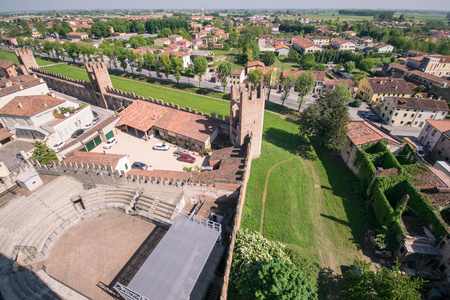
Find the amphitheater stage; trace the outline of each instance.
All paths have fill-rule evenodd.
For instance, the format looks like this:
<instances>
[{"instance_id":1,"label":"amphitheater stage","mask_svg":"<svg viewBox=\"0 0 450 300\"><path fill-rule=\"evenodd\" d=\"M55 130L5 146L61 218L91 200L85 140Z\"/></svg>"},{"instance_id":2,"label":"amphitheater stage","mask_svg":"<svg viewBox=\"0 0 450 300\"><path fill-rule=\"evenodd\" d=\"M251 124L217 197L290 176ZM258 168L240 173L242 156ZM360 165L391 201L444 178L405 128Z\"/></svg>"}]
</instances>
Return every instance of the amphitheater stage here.
<instances>
[{"instance_id":1,"label":"amphitheater stage","mask_svg":"<svg viewBox=\"0 0 450 300\"><path fill-rule=\"evenodd\" d=\"M103 285L108 286L113 284L118 280L125 282L131 279L165 233L166 230L150 222L119 212L104 212L88 218L72 227L57 240L51 249L49 257L44 264L49 274L58 280L92 299L115 299L99 286Z\"/></svg>"}]
</instances>

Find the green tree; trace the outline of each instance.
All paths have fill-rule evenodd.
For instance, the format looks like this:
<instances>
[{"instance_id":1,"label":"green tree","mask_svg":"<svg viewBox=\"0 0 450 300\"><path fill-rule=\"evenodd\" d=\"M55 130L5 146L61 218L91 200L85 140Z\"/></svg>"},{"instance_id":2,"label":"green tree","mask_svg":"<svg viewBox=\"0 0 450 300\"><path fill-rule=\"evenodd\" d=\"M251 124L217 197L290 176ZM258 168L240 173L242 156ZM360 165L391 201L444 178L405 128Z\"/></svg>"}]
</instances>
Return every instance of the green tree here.
<instances>
[{"instance_id":1,"label":"green tree","mask_svg":"<svg viewBox=\"0 0 450 300\"><path fill-rule=\"evenodd\" d=\"M369 58L362 59L358 66L359 69L365 72L371 72L374 66L374 62L373 60Z\"/></svg>"},{"instance_id":2,"label":"green tree","mask_svg":"<svg viewBox=\"0 0 450 300\"><path fill-rule=\"evenodd\" d=\"M193 64L189 65L189 67L185 69L185 74L188 80L188 83L190 83L190 77L194 74L193 65L191 65Z\"/></svg>"},{"instance_id":3,"label":"green tree","mask_svg":"<svg viewBox=\"0 0 450 300\"><path fill-rule=\"evenodd\" d=\"M193 70L195 75L198 76L199 83L199 87L200 87L202 79L206 72L208 64L207 60L203 56L199 56L193 61L194 66Z\"/></svg>"},{"instance_id":4,"label":"green tree","mask_svg":"<svg viewBox=\"0 0 450 300\"><path fill-rule=\"evenodd\" d=\"M150 70L151 70L151 67L155 65L155 58L154 54L150 52L146 52L143 57L144 61L144 65Z\"/></svg>"},{"instance_id":5,"label":"green tree","mask_svg":"<svg viewBox=\"0 0 450 300\"><path fill-rule=\"evenodd\" d=\"M321 71L326 71L327 69L327 67L323 64L316 64L316 67L315 65L314 70Z\"/></svg>"},{"instance_id":6,"label":"green tree","mask_svg":"<svg viewBox=\"0 0 450 300\"><path fill-rule=\"evenodd\" d=\"M303 69L307 70L311 70L315 68L316 64L315 59L315 57L313 53L307 53L298 61L299 65L301 65Z\"/></svg>"},{"instance_id":7,"label":"green tree","mask_svg":"<svg viewBox=\"0 0 450 300\"><path fill-rule=\"evenodd\" d=\"M344 300L368 299L369 300L383 299L392 300L417 300L421 299L421 290L423 283L422 278L413 278L407 274L402 274L398 264L394 265L391 270L385 267L378 268L377 272L371 271L371 264L360 260L355 260L355 269L348 270L344 275L344 287L339 297Z\"/></svg>"},{"instance_id":8,"label":"green tree","mask_svg":"<svg viewBox=\"0 0 450 300\"><path fill-rule=\"evenodd\" d=\"M163 68L164 73L167 79L170 73L171 67L171 61L168 55L166 54L161 54L160 59L160 63Z\"/></svg>"},{"instance_id":9,"label":"green tree","mask_svg":"<svg viewBox=\"0 0 450 300\"><path fill-rule=\"evenodd\" d=\"M291 263L288 263L281 260L271 260L269 262L249 265L247 269L248 275L242 283L241 281L239 291L242 299L283 299L287 300L294 299L317 299L317 295L314 291L310 283L305 278L302 272Z\"/></svg>"},{"instance_id":10,"label":"green tree","mask_svg":"<svg viewBox=\"0 0 450 300\"><path fill-rule=\"evenodd\" d=\"M75 60L78 59L78 58L80 54L80 48L77 44L70 42L64 42L63 45L64 50L66 51L68 55L72 58L74 63L75 63Z\"/></svg>"},{"instance_id":11,"label":"green tree","mask_svg":"<svg viewBox=\"0 0 450 300\"><path fill-rule=\"evenodd\" d=\"M218 76L221 82L221 86L223 87L223 92L225 93L226 88L228 84L228 75L229 77L232 73L232 67L231 63L227 61L224 61L220 63L217 69L217 71L219 74Z\"/></svg>"},{"instance_id":12,"label":"green tree","mask_svg":"<svg viewBox=\"0 0 450 300\"><path fill-rule=\"evenodd\" d=\"M136 52L138 53L135 53L135 61L137 66L137 70L140 74L142 72L143 66L143 56L140 52Z\"/></svg>"},{"instance_id":13,"label":"green tree","mask_svg":"<svg viewBox=\"0 0 450 300\"><path fill-rule=\"evenodd\" d=\"M33 153L31 157L31 159L36 159L39 163L44 164L49 164L54 161L58 161L58 159L54 151L47 146L46 142L38 141L34 141L36 142L32 143L35 148L34 147Z\"/></svg>"},{"instance_id":14,"label":"green tree","mask_svg":"<svg viewBox=\"0 0 450 300\"><path fill-rule=\"evenodd\" d=\"M289 97L289 95L291 90L295 85L296 81L296 77L293 75L288 75L283 81L281 85L283 92L281 96L282 104L283 107L284 105L285 100Z\"/></svg>"},{"instance_id":15,"label":"green tree","mask_svg":"<svg viewBox=\"0 0 450 300\"><path fill-rule=\"evenodd\" d=\"M413 96L424 91L425 89L426 91L426 87L423 85L417 85L419 86L415 86L413 89Z\"/></svg>"},{"instance_id":16,"label":"green tree","mask_svg":"<svg viewBox=\"0 0 450 300\"><path fill-rule=\"evenodd\" d=\"M262 61L266 66L270 66L274 64L276 59L275 53L271 51L266 51L262 56Z\"/></svg>"},{"instance_id":17,"label":"green tree","mask_svg":"<svg viewBox=\"0 0 450 300\"><path fill-rule=\"evenodd\" d=\"M337 64L333 69L333 72L337 72L341 70L343 67L341 64Z\"/></svg>"},{"instance_id":18,"label":"green tree","mask_svg":"<svg viewBox=\"0 0 450 300\"><path fill-rule=\"evenodd\" d=\"M252 83L256 85L257 84L261 83L262 77L262 70L260 69L253 69L255 70L251 70L248 74L248 80Z\"/></svg>"},{"instance_id":19,"label":"green tree","mask_svg":"<svg viewBox=\"0 0 450 300\"><path fill-rule=\"evenodd\" d=\"M47 32L47 28L45 24L43 22L39 21L34 23L34 26L38 32L42 35L46 33Z\"/></svg>"},{"instance_id":20,"label":"green tree","mask_svg":"<svg viewBox=\"0 0 450 300\"><path fill-rule=\"evenodd\" d=\"M295 84L296 88L296 90L300 93L299 96L298 103L299 101L299 106L298 110L300 113L301 106L305 103L306 97L312 90L315 84L315 80L316 80L314 73L310 72L302 72L298 77Z\"/></svg>"},{"instance_id":21,"label":"green tree","mask_svg":"<svg viewBox=\"0 0 450 300\"><path fill-rule=\"evenodd\" d=\"M214 19L213 26L217 28L222 28L223 26L223 22L221 17L218 17Z\"/></svg>"},{"instance_id":22,"label":"green tree","mask_svg":"<svg viewBox=\"0 0 450 300\"><path fill-rule=\"evenodd\" d=\"M68 23L63 21L61 25L61 27L59 31L59 35L63 37L66 37L66 34L71 32L73 31L69 24Z\"/></svg>"},{"instance_id":23,"label":"green tree","mask_svg":"<svg viewBox=\"0 0 450 300\"><path fill-rule=\"evenodd\" d=\"M51 42L47 40L42 43L44 53L45 51L49 57L52 56L54 56L53 53L54 44Z\"/></svg>"},{"instance_id":24,"label":"green tree","mask_svg":"<svg viewBox=\"0 0 450 300\"><path fill-rule=\"evenodd\" d=\"M173 56L171 59L172 67L174 74L175 77L177 81L178 84L181 77L181 71L183 68L183 62L182 58Z\"/></svg>"},{"instance_id":25,"label":"green tree","mask_svg":"<svg viewBox=\"0 0 450 300\"><path fill-rule=\"evenodd\" d=\"M344 66L345 72L349 73L349 74L353 71L355 67L355 63L353 61L349 61L345 63Z\"/></svg>"},{"instance_id":26,"label":"green tree","mask_svg":"<svg viewBox=\"0 0 450 300\"><path fill-rule=\"evenodd\" d=\"M307 108L302 114L300 118L300 127L303 132L314 135L320 140L320 144L323 144L330 149L335 150L340 150L344 147L347 135L347 125L350 120L347 104L351 98L351 94L347 86L341 83L340 82L332 92L327 93L327 95L318 99Z\"/></svg>"},{"instance_id":27,"label":"green tree","mask_svg":"<svg viewBox=\"0 0 450 300\"><path fill-rule=\"evenodd\" d=\"M172 30L169 28L164 28L159 32L157 37L160 38L167 37L171 35L172 35Z\"/></svg>"},{"instance_id":28,"label":"green tree","mask_svg":"<svg viewBox=\"0 0 450 300\"><path fill-rule=\"evenodd\" d=\"M280 73L277 69L272 69L268 71L264 79L264 83L267 90L266 95L267 93L267 101L270 101L270 97L271 89L274 88L275 88L279 81Z\"/></svg>"}]
</instances>

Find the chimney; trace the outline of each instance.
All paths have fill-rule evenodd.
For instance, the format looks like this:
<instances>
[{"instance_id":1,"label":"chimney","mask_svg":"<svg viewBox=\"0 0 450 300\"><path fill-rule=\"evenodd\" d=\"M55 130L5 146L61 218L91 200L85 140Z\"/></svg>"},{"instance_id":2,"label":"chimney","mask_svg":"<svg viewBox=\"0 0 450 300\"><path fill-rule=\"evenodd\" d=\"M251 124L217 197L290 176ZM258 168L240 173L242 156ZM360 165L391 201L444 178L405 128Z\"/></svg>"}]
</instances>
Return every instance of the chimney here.
<instances>
[{"instance_id":1,"label":"chimney","mask_svg":"<svg viewBox=\"0 0 450 300\"><path fill-rule=\"evenodd\" d=\"M23 107L21 103L19 101L18 106L18 107L22 109Z\"/></svg>"},{"instance_id":2,"label":"chimney","mask_svg":"<svg viewBox=\"0 0 450 300\"><path fill-rule=\"evenodd\" d=\"M47 103L45 102L42 104L46 107L47 107Z\"/></svg>"},{"instance_id":3,"label":"chimney","mask_svg":"<svg viewBox=\"0 0 450 300\"><path fill-rule=\"evenodd\" d=\"M383 84L383 80L380 80L380 85Z\"/></svg>"}]
</instances>

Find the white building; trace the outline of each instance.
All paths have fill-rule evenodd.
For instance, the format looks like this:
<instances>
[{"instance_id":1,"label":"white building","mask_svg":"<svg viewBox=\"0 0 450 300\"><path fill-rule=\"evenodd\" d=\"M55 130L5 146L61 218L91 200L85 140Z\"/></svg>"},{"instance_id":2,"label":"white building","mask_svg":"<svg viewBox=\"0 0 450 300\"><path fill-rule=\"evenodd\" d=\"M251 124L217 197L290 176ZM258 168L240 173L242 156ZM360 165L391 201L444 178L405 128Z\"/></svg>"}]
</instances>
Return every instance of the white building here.
<instances>
[{"instance_id":1,"label":"white building","mask_svg":"<svg viewBox=\"0 0 450 300\"><path fill-rule=\"evenodd\" d=\"M45 95L36 95L34 96L20 96L14 98L0 110L0 116L2 124L15 133L18 138L37 140L46 140L48 145L52 145L70 138L73 132L84 127L84 126L92 121L93 117L90 105L80 105L77 103L68 101Z\"/></svg>"},{"instance_id":2,"label":"white building","mask_svg":"<svg viewBox=\"0 0 450 300\"><path fill-rule=\"evenodd\" d=\"M393 52L394 48L392 45L384 44L380 44L374 47L374 51L378 53L389 53Z\"/></svg>"},{"instance_id":3,"label":"white building","mask_svg":"<svg viewBox=\"0 0 450 300\"><path fill-rule=\"evenodd\" d=\"M442 100L415 98L409 98L387 97L381 106L380 113L381 117L390 125L395 126L405 126L422 128L426 120L432 119L435 120L444 120L449 111L446 101Z\"/></svg>"},{"instance_id":4,"label":"white building","mask_svg":"<svg viewBox=\"0 0 450 300\"><path fill-rule=\"evenodd\" d=\"M0 109L12 99L17 96L40 95L45 95L49 93L48 87L44 81L40 78L30 75L19 75L19 76L0 80Z\"/></svg>"},{"instance_id":5,"label":"white building","mask_svg":"<svg viewBox=\"0 0 450 300\"><path fill-rule=\"evenodd\" d=\"M426 120L426 123L419 135L418 139L423 144L425 151L432 152L440 140L444 133L450 133L450 120Z\"/></svg>"}]
</instances>

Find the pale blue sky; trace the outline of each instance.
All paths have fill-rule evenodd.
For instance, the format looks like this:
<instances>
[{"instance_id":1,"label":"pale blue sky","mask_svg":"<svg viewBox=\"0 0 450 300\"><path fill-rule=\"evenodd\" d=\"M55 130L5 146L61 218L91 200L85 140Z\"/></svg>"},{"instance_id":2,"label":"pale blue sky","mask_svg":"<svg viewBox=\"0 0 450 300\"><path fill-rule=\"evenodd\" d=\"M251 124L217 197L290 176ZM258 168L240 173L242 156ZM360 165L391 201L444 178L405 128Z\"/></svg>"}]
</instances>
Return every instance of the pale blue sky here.
<instances>
[{"instance_id":1,"label":"pale blue sky","mask_svg":"<svg viewBox=\"0 0 450 300\"><path fill-rule=\"evenodd\" d=\"M349 8L378 9L401 9L424 10L437 10L450 11L450 0L378 0L374 1L354 0L323 0L319 1L303 0L230 0L223 1L211 0L207 1L203 0L173 0L165 1L143 0L78 0L74 1L62 0L0 0L0 11L4 12L15 11L33 10L90 9L121 9L125 8L134 9L156 9L199 8L202 6L206 9L222 9L227 8L250 9L285 9L289 8L296 9L303 9L316 8L320 9Z\"/></svg>"}]
</instances>

